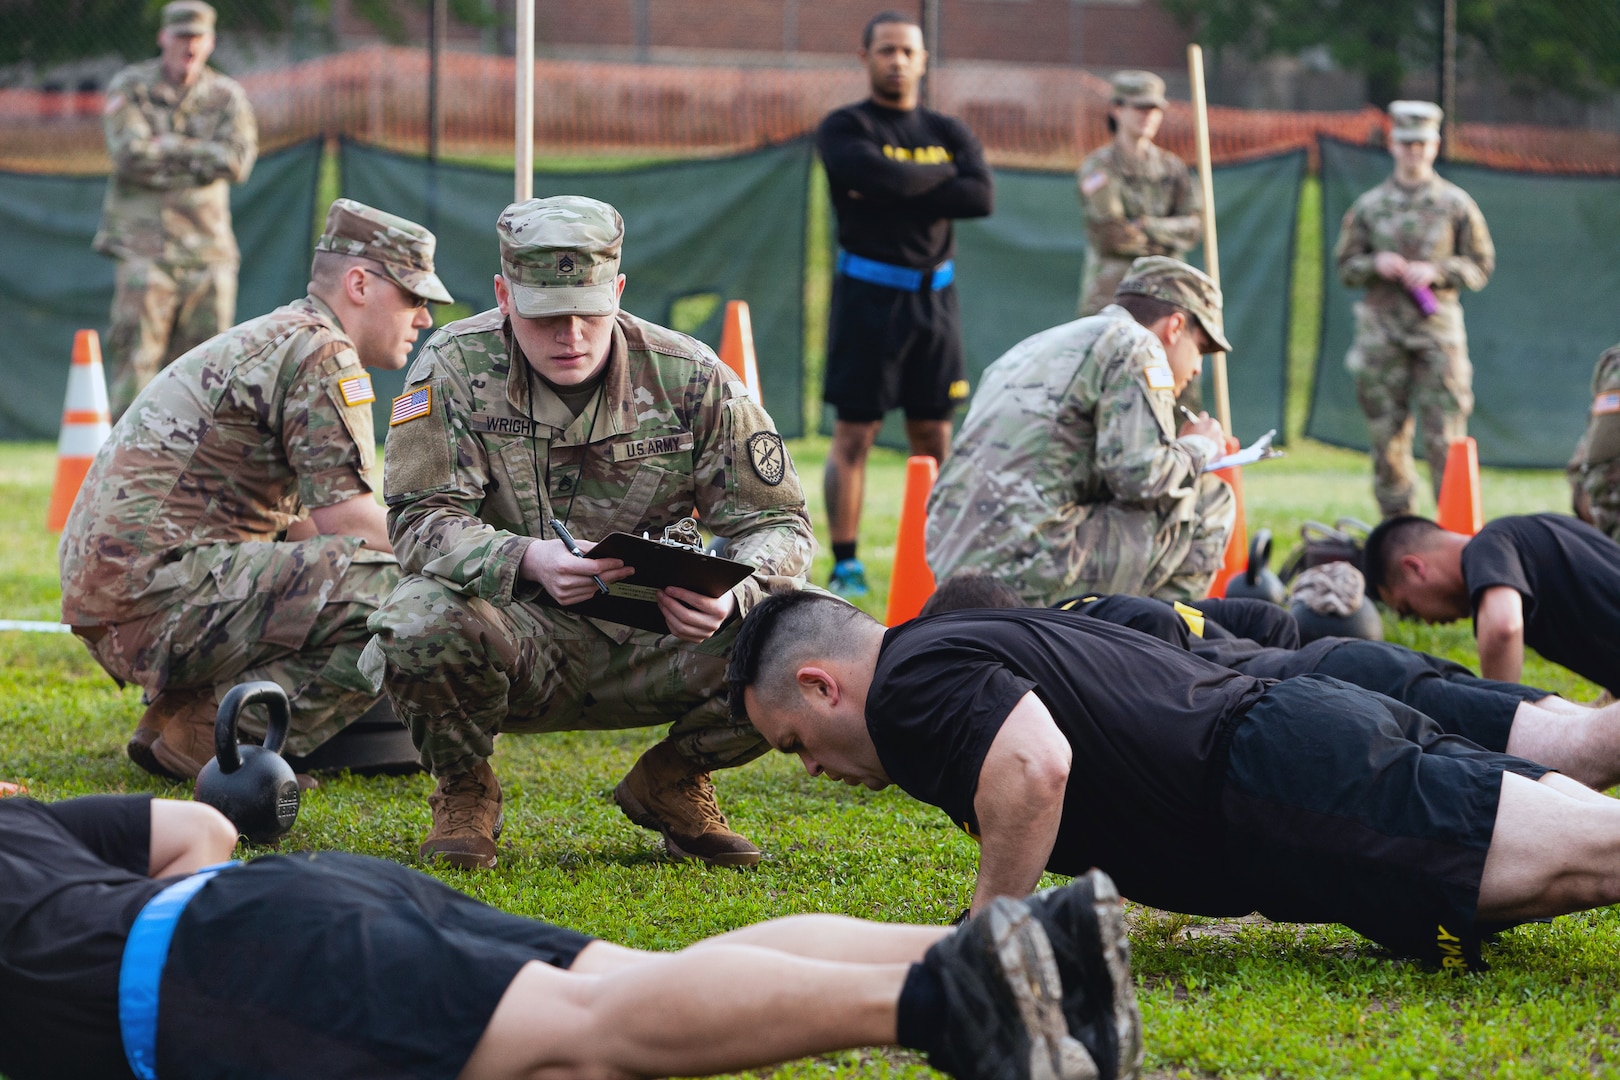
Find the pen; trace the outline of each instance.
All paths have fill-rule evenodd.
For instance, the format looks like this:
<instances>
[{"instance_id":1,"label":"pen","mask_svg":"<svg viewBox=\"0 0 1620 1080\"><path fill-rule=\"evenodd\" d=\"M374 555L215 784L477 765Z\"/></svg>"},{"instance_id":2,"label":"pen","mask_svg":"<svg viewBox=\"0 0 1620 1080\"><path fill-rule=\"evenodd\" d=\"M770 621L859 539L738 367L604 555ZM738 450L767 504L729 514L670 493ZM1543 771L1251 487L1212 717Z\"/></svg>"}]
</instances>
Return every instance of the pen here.
<instances>
[{"instance_id":1,"label":"pen","mask_svg":"<svg viewBox=\"0 0 1620 1080\"><path fill-rule=\"evenodd\" d=\"M575 556L583 559L588 558L578 545L565 526L560 520L553 518L550 522L550 526L567 549ZM592 578L602 595L607 595L611 591L599 576L593 574Z\"/></svg>"},{"instance_id":2,"label":"pen","mask_svg":"<svg viewBox=\"0 0 1620 1080\"><path fill-rule=\"evenodd\" d=\"M1177 407L1188 421L1195 423L1199 422L1200 417L1196 415L1189 409L1186 406L1178 404Z\"/></svg>"}]
</instances>

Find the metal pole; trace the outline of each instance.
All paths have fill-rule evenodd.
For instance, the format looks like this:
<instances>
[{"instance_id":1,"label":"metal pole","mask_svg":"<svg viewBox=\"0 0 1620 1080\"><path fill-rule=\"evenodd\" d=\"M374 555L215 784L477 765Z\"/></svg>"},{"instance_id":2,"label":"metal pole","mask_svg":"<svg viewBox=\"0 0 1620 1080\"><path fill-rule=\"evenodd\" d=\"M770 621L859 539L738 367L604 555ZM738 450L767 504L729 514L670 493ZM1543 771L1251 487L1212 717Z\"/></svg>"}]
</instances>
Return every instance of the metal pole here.
<instances>
[{"instance_id":1,"label":"metal pole","mask_svg":"<svg viewBox=\"0 0 1620 1080\"><path fill-rule=\"evenodd\" d=\"M1444 113L1443 121L1441 154L1444 159L1450 159L1453 155L1457 119L1456 110L1456 0L1441 0L1441 49L1439 79L1439 103Z\"/></svg>"},{"instance_id":2,"label":"metal pole","mask_svg":"<svg viewBox=\"0 0 1620 1080\"><path fill-rule=\"evenodd\" d=\"M924 48L928 55L929 70L931 71L941 60L939 49L940 15L940 0L921 0L920 19ZM931 107L932 101L931 91L933 80L932 74L925 74L920 87L920 103L925 107Z\"/></svg>"},{"instance_id":3,"label":"metal pole","mask_svg":"<svg viewBox=\"0 0 1620 1080\"><path fill-rule=\"evenodd\" d=\"M1195 115L1198 165L1203 203L1205 270L1218 287L1220 281L1219 260L1212 177L1209 132L1202 49L1197 43L1188 44L1188 63ZM1226 435L1233 435L1225 353L1212 353L1212 366L1217 408L1217 417Z\"/></svg>"},{"instance_id":4,"label":"metal pole","mask_svg":"<svg viewBox=\"0 0 1620 1080\"><path fill-rule=\"evenodd\" d=\"M427 94L428 129L427 136L427 155L430 163L436 163L439 158L442 133L442 91L441 72L447 21L447 0L432 0L429 6L429 72Z\"/></svg>"},{"instance_id":5,"label":"metal pole","mask_svg":"<svg viewBox=\"0 0 1620 1080\"><path fill-rule=\"evenodd\" d=\"M515 139L515 202L523 202L533 197L534 63L534 0L516 0L515 83L516 126Z\"/></svg>"}]
</instances>

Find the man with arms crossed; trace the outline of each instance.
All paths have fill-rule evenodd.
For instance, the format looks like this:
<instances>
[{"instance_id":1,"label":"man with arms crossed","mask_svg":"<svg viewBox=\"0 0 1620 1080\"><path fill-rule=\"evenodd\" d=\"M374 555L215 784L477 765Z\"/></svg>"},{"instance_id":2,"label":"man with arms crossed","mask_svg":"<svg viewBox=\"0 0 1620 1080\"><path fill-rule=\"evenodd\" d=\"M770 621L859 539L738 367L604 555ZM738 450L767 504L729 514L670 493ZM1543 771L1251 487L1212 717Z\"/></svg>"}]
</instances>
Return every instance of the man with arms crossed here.
<instances>
[{"instance_id":1,"label":"man with arms crossed","mask_svg":"<svg viewBox=\"0 0 1620 1080\"><path fill-rule=\"evenodd\" d=\"M860 56L872 81L869 100L834 111L821 123L816 136L838 222L839 251L830 308L824 400L836 409L834 436L824 469L834 565L829 588L842 596L861 596L868 590L856 546L867 456L887 411L903 406L911 453L944 460L950 448L952 413L967 396L955 287L953 219L989 216L992 209L992 179L978 142L961 121L919 106L919 86L928 65L920 28L912 17L889 11L873 17L864 28Z\"/></svg>"}]
</instances>

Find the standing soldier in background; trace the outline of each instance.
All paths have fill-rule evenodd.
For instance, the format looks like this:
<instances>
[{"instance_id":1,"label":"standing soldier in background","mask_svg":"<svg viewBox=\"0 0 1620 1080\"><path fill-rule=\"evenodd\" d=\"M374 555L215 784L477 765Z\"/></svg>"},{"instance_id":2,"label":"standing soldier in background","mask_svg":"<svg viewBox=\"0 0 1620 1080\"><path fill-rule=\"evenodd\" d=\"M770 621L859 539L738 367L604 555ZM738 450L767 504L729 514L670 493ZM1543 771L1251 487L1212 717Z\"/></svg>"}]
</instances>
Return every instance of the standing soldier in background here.
<instances>
[{"instance_id":1,"label":"standing soldier in background","mask_svg":"<svg viewBox=\"0 0 1620 1080\"><path fill-rule=\"evenodd\" d=\"M1568 467L1575 515L1593 525L1615 540L1620 541L1620 343L1601 354L1594 371L1589 422Z\"/></svg>"},{"instance_id":2,"label":"standing soldier in background","mask_svg":"<svg viewBox=\"0 0 1620 1080\"><path fill-rule=\"evenodd\" d=\"M1148 71L1118 71L1111 79L1113 91L1107 122L1113 141L1087 155L1077 173L1080 202L1086 219L1087 241L1080 291L1079 315L1092 316L1114 301L1115 291L1136 258L1162 254L1181 260L1202 240L1202 196L1199 183L1179 157L1153 143L1165 113L1164 80ZM1178 402L1197 413L1201 406L1199 382L1194 379L1182 393Z\"/></svg>"},{"instance_id":3,"label":"standing soldier in background","mask_svg":"<svg viewBox=\"0 0 1620 1080\"><path fill-rule=\"evenodd\" d=\"M1449 444L1464 437L1473 405L1472 376L1458 289L1482 290L1494 268L1494 248L1481 211L1462 189L1436 175L1434 164L1440 142L1441 108L1426 101L1391 102L1391 153L1396 163L1391 177L1356 200L1343 219L1336 249L1339 276L1346 287L1367 289L1357 306L1355 340L1345 360L1368 422L1376 498L1383 518L1414 513L1416 477L1412 451L1414 415L1422 434L1433 487L1438 497Z\"/></svg>"},{"instance_id":4,"label":"standing soldier in background","mask_svg":"<svg viewBox=\"0 0 1620 1080\"><path fill-rule=\"evenodd\" d=\"M103 119L112 170L94 249L118 260L108 340L109 398L114 419L121 415L139 391L170 361L234 323L239 255L231 227L228 184L245 181L257 155L257 127L246 97L238 83L206 66L215 44L215 9L201 0L174 0L162 9L161 57L120 70L108 87Z\"/></svg>"},{"instance_id":5,"label":"standing soldier in background","mask_svg":"<svg viewBox=\"0 0 1620 1080\"><path fill-rule=\"evenodd\" d=\"M961 121L920 106L920 83L928 64L921 31L913 16L885 11L865 24L860 54L870 79L870 99L832 112L822 121L816 136L838 222L839 251L831 296L824 400L836 409L836 424L823 475L834 567L828 588L847 598L867 593L864 569L856 554L867 456L887 412L902 406L912 454L944 459L950 448L953 413L968 396L955 291L953 219L989 216L993 204L992 180L978 141Z\"/></svg>"}]
</instances>

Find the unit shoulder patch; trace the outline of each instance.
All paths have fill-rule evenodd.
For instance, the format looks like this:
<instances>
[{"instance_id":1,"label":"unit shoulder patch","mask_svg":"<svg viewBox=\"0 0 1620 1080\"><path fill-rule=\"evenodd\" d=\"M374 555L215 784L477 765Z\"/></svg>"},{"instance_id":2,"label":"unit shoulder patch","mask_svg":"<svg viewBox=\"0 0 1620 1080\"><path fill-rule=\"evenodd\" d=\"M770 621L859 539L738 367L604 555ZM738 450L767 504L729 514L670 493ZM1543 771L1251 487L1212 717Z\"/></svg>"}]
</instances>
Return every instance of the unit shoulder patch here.
<instances>
[{"instance_id":1,"label":"unit shoulder patch","mask_svg":"<svg viewBox=\"0 0 1620 1080\"><path fill-rule=\"evenodd\" d=\"M781 484L786 474L786 454L782 438L775 431L755 431L746 442L750 464L760 480L769 486L775 487Z\"/></svg>"}]
</instances>

